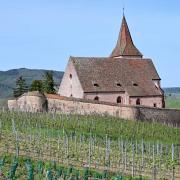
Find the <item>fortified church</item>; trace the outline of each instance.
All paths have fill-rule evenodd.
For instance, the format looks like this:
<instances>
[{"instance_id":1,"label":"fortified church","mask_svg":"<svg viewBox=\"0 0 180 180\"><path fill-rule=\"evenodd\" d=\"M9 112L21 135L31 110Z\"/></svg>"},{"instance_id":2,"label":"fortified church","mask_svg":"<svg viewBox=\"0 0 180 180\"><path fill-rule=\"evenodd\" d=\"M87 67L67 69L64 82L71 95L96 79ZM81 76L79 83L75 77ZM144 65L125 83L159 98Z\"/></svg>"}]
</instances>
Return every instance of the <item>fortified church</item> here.
<instances>
[{"instance_id":1,"label":"fortified church","mask_svg":"<svg viewBox=\"0 0 180 180\"><path fill-rule=\"evenodd\" d=\"M121 27L117 44L109 57L70 57L69 61L59 88L58 94L45 94L35 91L26 93L15 99L8 100L8 106L9 110L32 112L48 112L69 114L92 115L99 115L101 116L105 115L127 119L154 122L154 121L171 124L178 125L180 124L180 109L168 109L163 107L165 106L164 99L164 93L160 85L161 80L151 59L144 58L141 52L136 47L133 42L126 20L125 16L123 16Z\"/></svg>"},{"instance_id":2,"label":"fortified church","mask_svg":"<svg viewBox=\"0 0 180 180\"><path fill-rule=\"evenodd\" d=\"M126 105L139 105L153 107L157 107L161 108L165 106L164 99L164 93L161 87L160 82L161 80L151 59L147 59L143 57L142 53L137 49L133 42L126 20L125 16L123 15L121 27L117 43L114 49L109 57L70 57L69 61L67 66L61 83L59 89L58 94L61 96L78 98L83 99L88 99L96 101L115 103Z\"/></svg>"}]
</instances>

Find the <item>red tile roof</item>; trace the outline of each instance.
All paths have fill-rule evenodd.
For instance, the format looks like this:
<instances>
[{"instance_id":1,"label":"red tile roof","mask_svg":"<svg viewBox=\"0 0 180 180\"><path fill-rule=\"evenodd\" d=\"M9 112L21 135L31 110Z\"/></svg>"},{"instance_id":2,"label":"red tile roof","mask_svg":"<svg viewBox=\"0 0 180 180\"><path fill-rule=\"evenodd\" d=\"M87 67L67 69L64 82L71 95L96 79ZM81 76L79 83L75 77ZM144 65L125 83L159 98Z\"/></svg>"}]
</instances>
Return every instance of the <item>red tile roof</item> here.
<instances>
[{"instance_id":1,"label":"red tile roof","mask_svg":"<svg viewBox=\"0 0 180 180\"><path fill-rule=\"evenodd\" d=\"M119 32L119 37L117 43L117 44L112 53L110 56L111 57L129 56L128 57L130 56L141 57L143 56L140 51L136 48L131 37L131 36L126 20L124 15L123 17L121 27L120 34Z\"/></svg>"},{"instance_id":2,"label":"red tile roof","mask_svg":"<svg viewBox=\"0 0 180 180\"><path fill-rule=\"evenodd\" d=\"M132 58L98 58L74 57L70 57L70 61L74 64L78 77L83 88L84 92L121 92L125 91L131 96L158 96L162 95L161 90L156 88L153 80L161 80L153 64L152 60L148 59ZM94 86L94 84L98 84L98 86ZM137 86L132 85L137 83ZM116 85L119 83L121 86Z\"/></svg>"}]
</instances>

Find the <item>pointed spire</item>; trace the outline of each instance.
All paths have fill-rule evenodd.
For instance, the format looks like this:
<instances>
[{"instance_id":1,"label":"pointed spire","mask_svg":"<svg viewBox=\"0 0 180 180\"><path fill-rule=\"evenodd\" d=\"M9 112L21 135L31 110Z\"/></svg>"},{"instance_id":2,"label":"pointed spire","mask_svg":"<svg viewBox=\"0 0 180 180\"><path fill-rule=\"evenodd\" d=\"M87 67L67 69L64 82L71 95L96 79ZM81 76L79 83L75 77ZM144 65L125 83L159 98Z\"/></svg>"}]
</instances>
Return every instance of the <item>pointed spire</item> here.
<instances>
[{"instance_id":1,"label":"pointed spire","mask_svg":"<svg viewBox=\"0 0 180 180\"><path fill-rule=\"evenodd\" d=\"M127 57L133 57L142 58L143 55L141 53L135 46L131 37L131 35L127 24L126 19L124 15L124 10L123 12L123 17L122 21L121 28L119 35L119 36L116 47L115 48L110 56L111 57L122 57L126 56Z\"/></svg>"}]
</instances>

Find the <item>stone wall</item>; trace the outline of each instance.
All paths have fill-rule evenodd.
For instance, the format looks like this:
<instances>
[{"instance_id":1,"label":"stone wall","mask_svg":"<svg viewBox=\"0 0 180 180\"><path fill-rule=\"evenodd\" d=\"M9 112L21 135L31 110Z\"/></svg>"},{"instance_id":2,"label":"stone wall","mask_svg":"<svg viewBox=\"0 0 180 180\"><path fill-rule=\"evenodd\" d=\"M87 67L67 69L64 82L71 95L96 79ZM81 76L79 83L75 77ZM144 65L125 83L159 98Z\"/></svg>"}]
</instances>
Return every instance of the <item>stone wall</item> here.
<instances>
[{"instance_id":1,"label":"stone wall","mask_svg":"<svg viewBox=\"0 0 180 180\"><path fill-rule=\"evenodd\" d=\"M137 108L139 112L138 117L139 120L152 121L160 122L168 124L172 124L180 126L180 109L173 109L155 108L143 107L139 107Z\"/></svg>"},{"instance_id":2,"label":"stone wall","mask_svg":"<svg viewBox=\"0 0 180 180\"><path fill-rule=\"evenodd\" d=\"M155 121L163 123L176 125L180 126L180 109L171 109L153 108L142 106L134 106L118 105L115 103L101 102L97 102L90 100L70 98L64 97L57 95L52 95L46 94L45 96L38 93L27 93L22 96L16 100L8 100L8 106L10 110L16 110L36 112L40 112L45 111L54 112L58 113L58 112L70 114L79 114L83 115L86 114L91 115L89 114L108 115L128 119L134 120L154 122Z\"/></svg>"},{"instance_id":3,"label":"stone wall","mask_svg":"<svg viewBox=\"0 0 180 180\"><path fill-rule=\"evenodd\" d=\"M8 109L11 110L18 110L18 106L17 101L16 99L12 100L8 100Z\"/></svg>"},{"instance_id":4,"label":"stone wall","mask_svg":"<svg viewBox=\"0 0 180 180\"><path fill-rule=\"evenodd\" d=\"M156 108L141 106L134 106L118 105L114 103L100 102L96 102L89 100L83 100L79 99L79 100L65 98L60 100L57 98L52 98L47 97L48 101L48 107L49 111L53 111L66 113L79 114L91 114L108 115L122 118L126 119L143 121L156 122L166 123L167 124L180 125L180 109L172 109Z\"/></svg>"},{"instance_id":5,"label":"stone wall","mask_svg":"<svg viewBox=\"0 0 180 180\"><path fill-rule=\"evenodd\" d=\"M136 113L137 113L136 109L132 107L124 106L121 107L113 105L105 104L97 103L93 103L90 101L83 101L67 100L68 99L63 100L48 98L48 107L49 111L56 112L61 112L69 114L78 114L85 115L83 114L89 115L93 114L106 115L114 116L123 118L128 119L133 119L136 117Z\"/></svg>"},{"instance_id":6,"label":"stone wall","mask_svg":"<svg viewBox=\"0 0 180 180\"><path fill-rule=\"evenodd\" d=\"M8 100L8 108L11 110L16 110L32 112L40 112L47 111L47 100L45 96L38 92L28 92L21 96L17 99L12 100Z\"/></svg>"}]
</instances>

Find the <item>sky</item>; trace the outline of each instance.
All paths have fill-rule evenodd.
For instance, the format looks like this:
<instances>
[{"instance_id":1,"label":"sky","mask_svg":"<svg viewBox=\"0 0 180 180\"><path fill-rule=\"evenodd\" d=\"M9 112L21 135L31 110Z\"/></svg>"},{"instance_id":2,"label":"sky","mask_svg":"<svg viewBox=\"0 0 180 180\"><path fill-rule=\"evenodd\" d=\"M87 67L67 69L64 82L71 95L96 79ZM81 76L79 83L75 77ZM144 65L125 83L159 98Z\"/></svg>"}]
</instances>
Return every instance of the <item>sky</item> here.
<instances>
[{"instance_id":1,"label":"sky","mask_svg":"<svg viewBox=\"0 0 180 180\"><path fill-rule=\"evenodd\" d=\"M64 71L69 58L69 56L102 57L108 57L111 53L116 44L120 28L124 6L126 19L135 45L141 51L145 58L151 58L153 61L162 80L162 87L180 87L180 58L179 54L180 50L180 1L178 0L89 0L0 0L0 70L4 71L17 68L46 69Z\"/></svg>"}]
</instances>

